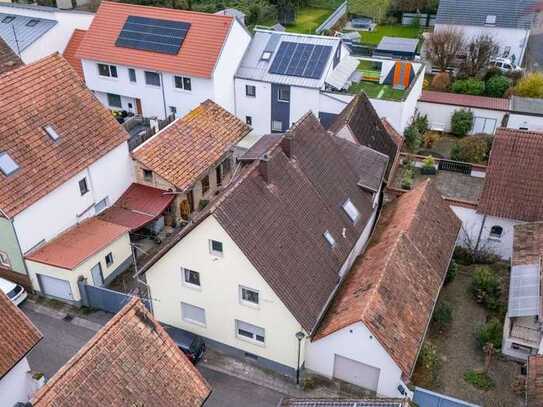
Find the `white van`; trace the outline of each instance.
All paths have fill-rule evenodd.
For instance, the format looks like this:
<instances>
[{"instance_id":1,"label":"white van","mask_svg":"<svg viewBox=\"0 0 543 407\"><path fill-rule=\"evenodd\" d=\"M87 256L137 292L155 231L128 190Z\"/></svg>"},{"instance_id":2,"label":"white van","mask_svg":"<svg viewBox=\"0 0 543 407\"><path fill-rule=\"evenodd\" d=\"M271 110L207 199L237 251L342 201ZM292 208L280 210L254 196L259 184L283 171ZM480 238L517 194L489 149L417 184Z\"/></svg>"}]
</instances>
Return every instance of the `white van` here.
<instances>
[{"instance_id":1,"label":"white van","mask_svg":"<svg viewBox=\"0 0 543 407\"><path fill-rule=\"evenodd\" d=\"M27 297L27 293L22 286L2 278L0 278L0 290L16 305L20 305Z\"/></svg>"}]
</instances>

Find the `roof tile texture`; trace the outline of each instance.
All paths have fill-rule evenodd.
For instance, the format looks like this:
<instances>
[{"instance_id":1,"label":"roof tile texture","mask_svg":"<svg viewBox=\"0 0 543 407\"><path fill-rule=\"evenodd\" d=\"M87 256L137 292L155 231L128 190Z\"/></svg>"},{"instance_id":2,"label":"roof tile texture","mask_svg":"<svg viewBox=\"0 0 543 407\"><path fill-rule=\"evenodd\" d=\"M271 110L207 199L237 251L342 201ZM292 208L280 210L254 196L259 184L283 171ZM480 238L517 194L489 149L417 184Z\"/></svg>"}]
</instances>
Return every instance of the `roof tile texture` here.
<instances>
[{"instance_id":1,"label":"roof tile texture","mask_svg":"<svg viewBox=\"0 0 543 407\"><path fill-rule=\"evenodd\" d=\"M543 133L539 133L517 130L499 128L495 135L487 169L484 187L479 202L478 211L485 214L498 217L531 222L543 220L543 167L540 162L543 155Z\"/></svg>"},{"instance_id":2,"label":"roof tile texture","mask_svg":"<svg viewBox=\"0 0 543 407\"><path fill-rule=\"evenodd\" d=\"M74 69L78 74L80 78L84 80L84 75L81 60L75 55L87 31L80 29L75 29L63 53L63 56Z\"/></svg>"},{"instance_id":3,"label":"roof tile texture","mask_svg":"<svg viewBox=\"0 0 543 407\"><path fill-rule=\"evenodd\" d=\"M543 222L535 222L529 223L515 225L514 228L512 266L520 265L539 264L541 256L543 258Z\"/></svg>"},{"instance_id":4,"label":"roof tile texture","mask_svg":"<svg viewBox=\"0 0 543 407\"><path fill-rule=\"evenodd\" d=\"M384 208L376 230L365 253L358 258L334 300L315 336L316 341L356 322L363 322L396 362L406 376L410 377L449 264L461 223L441 197L433 185L426 181L412 191L401 196Z\"/></svg>"},{"instance_id":5,"label":"roof tile texture","mask_svg":"<svg viewBox=\"0 0 543 407\"><path fill-rule=\"evenodd\" d=\"M76 407L121 406L192 407L201 406L210 393L210 386L160 325L153 318L138 299L134 299L120 311L74 356L49 381L35 396L32 402L35 407L51 406L60 407Z\"/></svg>"},{"instance_id":6,"label":"roof tile texture","mask_svg":"<svg viewBox=\"0 0 543 407\"><path fill-rule=\"evenodd\" d=\"M212 75L233 22L233 17L181 10L134 5L107 1L103 1L100 6L87 34L83 40L76 55L79 59L84 59L149 69L192 76L210 78ZM115 43L128 16L137 16L174 21L187 22L191 24L190 28L178 54L174 55L134 49L116 47Z\"/></svg>"},{"instance_id":7,"label":"roof tile texture","mask_svg":"<svg viewBox=\"0 0 543 407\"><path fill-rule=\"evenodd\" d=\"M528 358L527 384L526 395L526 407L541 407L543 404L543 355L533 355Z\"/></svg>"},{"instance_id":8,"label":"roof tile texture","mask_svg":"<svg viewBox=\"0 0 543 407\"><path fill-rule=\"evenodd\" d=\"M2 74L23 65L22 60L18 57L4 40L0 37L0 74Z\"/></svg>"},{"instance_id":9,"label":"roof tile texture","mask_svg":"<svg viewBox=\"0 0 543 407\"><path fill-rule=\"evenodd\" d=\"M42 338L42 334L32 323L20 309L12 303L4 293L0 290L0 379L20 361Z\"/></svg>"},{"instance_id":10,"label":"roof tile texture","mask_svg":"<svg viewBox=\"0 0 543 407\"><path fill-rule=\"evenodd\" d=\"M509 99L501 98L495 98L480 96L469 95L446 92L430 91L426 90L422 92L422 96L419 98L419 102L424 102L442 104L485 109L492 110L509 111L509 106L510 104Z\"/></svg>"},{"instance_id":11,"label":"roof tile texture","mask_svg":"<svg viewBox=\"0 0 543 407\"><path fill-rule=\"evenodd\" d=\"M58 54L54 54L37 62L17 69L0 76L0 92L2 99L0 106L0 130L2 134L0 138L0 152L7 152L20 167L16 172L7 177L0 173L0 208L9 216L14 216L46 195L127 140L128 135L108 111L83 84L81 80L69 64ZM51 124L60 136L60 140L53 141L42 128Z\"/></svg>"},{"instance_id":12,"label":"roof tile texture","mask_svg":"<svg viewBox=\"0 0 543 407\"><path fill-rule=\"evenodd\" d=\"M232 146L250 132L251 128L242 121L211 100L207 100L183 117L178 119L133 151L133 158L138 161L181 190L190 189L199 178L222 159Z\"/></svg>"}]
</instances>

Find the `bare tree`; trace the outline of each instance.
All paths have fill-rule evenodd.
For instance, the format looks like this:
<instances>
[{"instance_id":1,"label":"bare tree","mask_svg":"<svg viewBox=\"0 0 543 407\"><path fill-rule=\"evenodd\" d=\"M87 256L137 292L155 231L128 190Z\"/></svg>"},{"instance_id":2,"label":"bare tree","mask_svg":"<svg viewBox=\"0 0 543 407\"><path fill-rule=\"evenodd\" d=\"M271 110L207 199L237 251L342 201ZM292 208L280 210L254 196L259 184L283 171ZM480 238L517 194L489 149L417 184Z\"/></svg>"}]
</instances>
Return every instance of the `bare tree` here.
<instances>
[{"instance_id":1,"label":"bare tree","mask_svg":"<svg viewBox=\"0 0 543 407\"><path fill-rule=\"evenodd\" d=\"M492 36L481 34L470 41L466 50L466 57L461 66L462 73L470 77L475 77L483 75L485 68L487 68L492 58L494 58L498 53L499 49L498 45Z\"/></svg>"},{"instance_id":2,"label":"bare tree","mask_svg":"<svg viewBox=\"0 0 543 407\"><path fill-rule=\"evenodd\" d=\"M453 28L446 29L432 32L428 37L426 47L427 45L427 58L443 72L453 63L458 52L461 51L465 44L463 32L460 29Z\"/></svg>"}]
</instances>

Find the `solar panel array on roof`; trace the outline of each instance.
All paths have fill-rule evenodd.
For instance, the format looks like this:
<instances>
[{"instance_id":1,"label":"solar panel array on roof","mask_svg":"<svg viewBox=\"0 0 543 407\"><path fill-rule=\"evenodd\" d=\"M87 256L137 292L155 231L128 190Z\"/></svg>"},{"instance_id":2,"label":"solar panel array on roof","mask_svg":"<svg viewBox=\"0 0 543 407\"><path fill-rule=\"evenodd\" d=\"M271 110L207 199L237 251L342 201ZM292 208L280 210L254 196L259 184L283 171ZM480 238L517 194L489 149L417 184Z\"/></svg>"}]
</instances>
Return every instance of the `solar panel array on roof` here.
<instances>
[{"instance_id":1,"label":"solar panel array on roof","mask_svg":"<svg viewBox=\"0 0 543 407\"><path fill-rule=\"evenodd\" d=\"M320 79L332 50L331 46L289 42L283 41L280 46L269 70L269 73L315 79Z\"/></svg>"},{"instance_id":2,"label":"solar panel array on roof","mask_svg":"<svg viewBox=\"0 0 543 407\"><path fill-rule=\"evenodd\" d=\"M174 55L178 53L190 27L190 23L135 16L128 16L126 21L116 41L116 46L121 47L143 50Z\"/></svg>"},{"instance_id":3,"label":"solar panel array on roof","mask_svg":"<svg viewBox=\"0 0 543 407\"><path fill-rule=\"evenodd\" d=\"M509 294L508 314L512 317L533 316L538 316L540 311L540 272L538 264L532 265L521 265L512 267Z\"/></svg>"}]
</instances>

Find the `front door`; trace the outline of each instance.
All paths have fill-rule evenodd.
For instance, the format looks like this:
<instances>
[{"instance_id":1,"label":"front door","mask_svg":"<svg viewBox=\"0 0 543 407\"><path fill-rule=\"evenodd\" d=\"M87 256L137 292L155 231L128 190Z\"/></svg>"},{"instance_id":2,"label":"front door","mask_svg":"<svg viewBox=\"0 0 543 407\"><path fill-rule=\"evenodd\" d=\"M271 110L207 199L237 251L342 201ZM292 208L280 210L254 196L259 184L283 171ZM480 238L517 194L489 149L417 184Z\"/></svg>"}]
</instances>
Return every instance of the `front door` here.
<instances>
[{"instance_id":1,"label":"front door","mask_svg":"<svg viewBox=\"0 0 543 407\"><path fill-rule=\"evenodd\" d=\"M100 287L104 285L104 283L101 265L102 264L98 263L93 267L92 266L91 272L93 280L95 286Z\"/></svg>"},{"instance_id":2,"label":"front door","mask_svg":"<svg viewBox=\"0 0 543 407\"><path fill-rule=\"evenodd\" d=\"M141 100L138 98L136 98L136 112L138 115L142 115L142 109Z\"/></svg>"}]
</instances>

